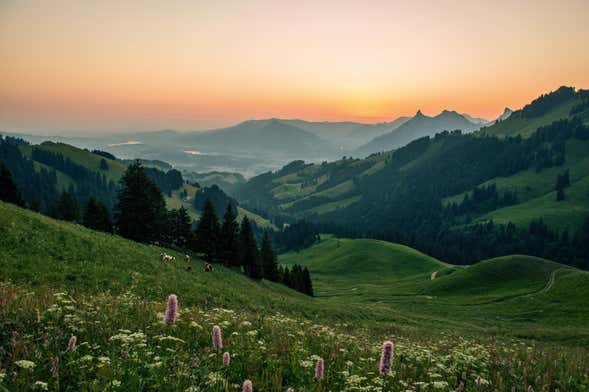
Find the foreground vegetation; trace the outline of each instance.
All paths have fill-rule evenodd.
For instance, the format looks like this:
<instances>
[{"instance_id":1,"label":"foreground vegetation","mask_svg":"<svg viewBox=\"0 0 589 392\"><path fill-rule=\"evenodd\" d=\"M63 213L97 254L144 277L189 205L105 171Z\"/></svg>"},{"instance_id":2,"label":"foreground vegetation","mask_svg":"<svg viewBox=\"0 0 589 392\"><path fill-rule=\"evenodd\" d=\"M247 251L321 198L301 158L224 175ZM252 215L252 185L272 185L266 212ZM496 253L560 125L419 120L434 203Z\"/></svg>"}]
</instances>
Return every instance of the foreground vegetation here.
<instances>
[{"instance_id":1,"label":"foreground vegetation","mask_svg":"<svg viewBox=\"0 0 589 392\"><path fill-rule=\"evenodd\" d=\"M0 366L0 385L9 390L158 390L239 391L244 380L251 379L255 391L359 391L458 390L462 382L466 391L518 390L585 391L589 381L587 363L586 305L587 273L542 260L538 271L530 275L533 260L516 263L521 269L511 269L511 260L490 261L475 269L447 265L407 247L370 240L342 240L327 237L306 251L288 254L279 260L317 265L313 275L319 297L314 299L265 280L255 281L219 264L210 274L203 271L204 262L193 256L190 273L180 253L150 245L145 245L50 218L0 202ZM385 376L379 374L380 349L384 340L395 342L392 370ZM180 307L177 322L164 324L167 296L176 293ZM214 350L211 339L213 325L221 326L223 350ZM321 357L326 367L322 380L315 380L314 366ZM495 289L484 295L475 291L486 277ZM176 262L163 263L158 256L163 251L176 256ZM495 272L513 270L502 285ZM556 269L558 273L547 291L544 286ZM229 366L223 364L223 352L230 353ZM508 298L515 290L520 302ZM76 336L75 351L70 344L71 336Z\"/></svg>"}]
</instances>

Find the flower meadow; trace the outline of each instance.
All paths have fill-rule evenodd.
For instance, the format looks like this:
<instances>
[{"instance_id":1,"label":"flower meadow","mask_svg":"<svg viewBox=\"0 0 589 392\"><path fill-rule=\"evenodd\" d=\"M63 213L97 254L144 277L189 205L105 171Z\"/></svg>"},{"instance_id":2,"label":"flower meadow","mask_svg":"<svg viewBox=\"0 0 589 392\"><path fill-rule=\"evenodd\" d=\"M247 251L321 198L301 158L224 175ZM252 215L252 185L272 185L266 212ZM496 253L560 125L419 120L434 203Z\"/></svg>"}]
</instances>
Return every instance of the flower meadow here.
<instances>
[{"instance_id":1,"label":"flower meadow","mask_svg":"<svg viewBox=\"0 0 589 392\"><path fill-rule=\"evenodd\" d=\"M589 364L586 350L572 349L561 350L510 339L498 341L482 338L441 335L434 337L381 336L369 328L327 320L321 322L274 313L256 313L229 309L182 307L182 295L165 297L159 302L146 301L132 294L87 296L41 289L30 291L5 283L0 285L0 390L19 391L36 390L137 391L142 390L167 391L513 391L589 391Z\"/></svg>"}]
</instances>

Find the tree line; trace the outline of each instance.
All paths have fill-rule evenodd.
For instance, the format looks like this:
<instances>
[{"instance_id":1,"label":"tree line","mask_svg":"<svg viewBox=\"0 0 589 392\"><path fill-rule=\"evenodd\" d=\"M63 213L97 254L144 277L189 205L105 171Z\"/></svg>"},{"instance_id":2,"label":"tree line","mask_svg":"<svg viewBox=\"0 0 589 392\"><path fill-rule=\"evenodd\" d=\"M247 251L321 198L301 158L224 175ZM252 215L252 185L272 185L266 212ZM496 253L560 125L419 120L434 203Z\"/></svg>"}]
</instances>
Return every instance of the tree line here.
<instances>
[{"instance_id":1,"label":"tree line","mask_svg":"<svg viewBox=\"0 0 589 392\"><path fill-rule=\"evenodd\" d=\"M222 222L219 222L214 206L210 200L206 200L199 220L194 230L192 221L186 209L182 206L178 209L167 210L162 192L140 163L130 164L121 179L114 209L113 220L106 205L91 195L82 209L73 189L63 191L59 197L54 209L56 218L80 223L92 229L118 234L131 240L147 243L157 243L202 253L207 261L213 263L222 263L228 267L242 270L245 275L255 280L264 279L284 284L308 295L314 295L308 269L295 266L290 270L286 267L278 268L277 257L272 247L270 231L264 231L259 246L251 223L246 215L238 224L236 208L232 203L228 203ZM26 204L11 173L0 160L0 200L23 206Z\"/></svg>"}]
</instances>

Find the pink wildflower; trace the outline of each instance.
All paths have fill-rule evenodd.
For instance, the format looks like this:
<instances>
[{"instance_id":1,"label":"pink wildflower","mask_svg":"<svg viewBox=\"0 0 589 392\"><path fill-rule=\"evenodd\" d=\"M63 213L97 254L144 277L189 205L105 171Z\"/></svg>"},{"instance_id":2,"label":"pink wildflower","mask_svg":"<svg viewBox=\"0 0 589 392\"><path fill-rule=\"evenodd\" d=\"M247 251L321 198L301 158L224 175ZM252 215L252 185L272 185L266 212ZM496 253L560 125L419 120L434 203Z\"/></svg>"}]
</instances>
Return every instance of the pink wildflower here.
<instances>
[{"instance_id":1,"label":"pink wildflower","mask_svg":"<svg viewBox=\"0 0 589 392\"><path fill-rule=\"evenodd\" d=\"M380 375L385 375L389 373L391 368L394 352L394 345L392 341L387 341L383 343L379 367Z\"/></svg>"},{"instance_id":2,"label":"pink wildflower","mask_svg":"<svg viewBox=\"0 0 589 392\"><path fill-rule=\"evenodd\" d=\"M321 380L323 379L324 375L324 360L321 358L319 358L316 363L315 370L315 379L320 381Z\"/></svg>"},{"instance_id":3,"label":"pink wildflower","mask_svg":"<svg viewBox=\"0 0 589 392\"><path fill-rule=\"evenodd\" d=\"M175 323L178 317L178 307L177 296L173 294L171 294L168 298L166 311L165 312L164 322L167 324L171 324Z\"/></svg>"},{"instance_id":4,"label":"pink wildflower","mask_svg":"<svg viewBox=\"0 0 589 392\"><path fill-rule=\"evenodd\" d=\"M77 338L76 336L72 335L69 340L68 345L68 350L72 352L76 350L76 346Z\"/></svg>"},{"instance_id":5,"label":"pink wildflower","mask_svg":"<svg viewBox=\"0 0 589 392\"><path fill-rule=\"evenodd\" d=\"M223 365L225 366L229 366L230 362L230 354L229 352L225 352L223 355Z\"/></svg>"},{"instance_id":6,"label":"pink wildflower","mask_svg":"<svg viewBox=\"0 0 589 392\"><path fill-rule=\"evenodd\" d=\"M212 339L214 349L218 351L222 350L223 347L221 330L219 326L215 325L213 328L213 332Z\"/></svg>"},{"instance_id":7,"label":"pink wildflower","mask_svg":"<svg viewBox=\"0 0 589 392\"><path fill-rule=\"evenodd\" d=\"M252 386L252 382L249 380L245 380L242 387L242 392L252 392L253 390Z\"/></svg>"}]
</instances>

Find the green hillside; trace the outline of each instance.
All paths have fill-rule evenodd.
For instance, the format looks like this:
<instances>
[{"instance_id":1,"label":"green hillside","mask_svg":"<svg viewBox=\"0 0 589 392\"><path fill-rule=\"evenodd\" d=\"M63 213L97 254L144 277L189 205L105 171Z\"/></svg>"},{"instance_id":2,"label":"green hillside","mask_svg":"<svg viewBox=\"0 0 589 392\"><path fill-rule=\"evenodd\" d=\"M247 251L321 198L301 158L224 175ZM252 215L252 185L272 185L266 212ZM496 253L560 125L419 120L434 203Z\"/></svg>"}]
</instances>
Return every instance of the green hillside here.
<instances>
[{"instance_id":1,"label":"green hillside","mask_svg":"<svg viewBox=\"0 0 589 392\"><path fill-rule=\"evenodd\" d=\"M220 392L239 390L244 379L251 379L259 391L283 391L288 387L309 391L354 389L404 391L408 381L418 380L424 388L453 391L463 372L468 375L468 391L476 391L475 381L479 376L492 386L548 386L574 392L588 380L584 365L589 341L588 316L589 274L523 255L493 260L468 268L452 267L407 247L375 241L327 238L300 254L283 255L280 261L304 263L310 267L320 295L313 299L276 284L249 280L244 275L217 265L212 273L204 273L202 261L193 256L190 273L178 252L132 242L113 235L96 232L0 202L0 295L2 299L0 344L11 351L0 350L0 387L9 390L113 390L203 390ZM387 338L395 341L394 377L374 377L381 342ZM163 323L166 296L171 293L177 294L180 306L179 318L172 326ZM223 332L223 350L231 354L231 366L222 366L221 353L211 348L211 329L218 324ZM318 357L326 359L326 378L319 384L313 378L313 366ZM163 251L177 256L176 262L163 263L158 256ZM515 369L502 363L515 360L528 365ZM77 336L75 350L67 349L71 335ZM344 292L346 285L364 296ZM430 273L438 271L433 281Z\"/></svg>"},{"instance_id":2,"label":"green hillside","mask_svg":"<svg viewBox=\"0 0 589 392\"><path fill-rule=\"evenodd\" d=\"M557 100L544 110L540 110L539 113L528 114L525 109L532 106L537 100L522 109L514 112L505 120L483 129L478 133L483 136L491 135L492 136L503 137L520 135L525 137L529 136L541 126L545 126L562 119L570 118L572 109L578 105L583 104L582 89L580 93L574 93L574 89L566 91L571 87L562 87L557 90L546 95L561 94L562 98ZM586 122L588 121L589 107L578 114Z\"/></svg>"},{"instance_id":3,"label":"green hillside","mask_svg":"<svg viewBox=\"0 0 589 392\"><path fill-rule=\"evenodd\" d=\"M64 143L44 142L39 145L29 145L20 147L22 152L30 158L32 149L40 149L60 154L78 164L92 171L100 171L100 163L102 159L106 160L109 167L109 170L103 172L109 180L118 181L126 169L127 165L117 160L113 160L93 153L87 150L81 149Z\"/></svg>"},{"instance_id":4,"label":"green hillside","mask_svg":"<svg viewBox=\"0 0 589 392\"><path fill-rule=\"evenodd\" d=\"M456 267L446 264L406 246L376 240L362 239L341 239L324 235L319 243L303 251L284 254L279 257L279 262L285 264L300 264L308 267L312 273L316 295L342 297L352 296L358 299L371 301L386 300L386 296L394 294L406 295L411 292L415 293L420 283L428 281L432 272L437 271L440 275L452 272Z\"/></svg>"},{"instance_id":5,"label":"green hillside","mask_svg":"<svg viewBox=\"0 0 589 392\"><path fill-rule=\"evenodd\" d=\"M372 240L341 239L324 236L321 242L305 250L281 255L278 262L289 265L295 263L307 266L310 270L317 296L331 303L363 303L370 307L376 304L386 304L397 311L418 318L425 324L432 322L441 324L459 321L474 328L489 331L493 330L531 336L538 334L544 338L555 337L554 332L568 330L565 335L588 336L589 306L583 299L582 294L589 291L589 273L547 260L521 255L501 257L480 262L470 266L455 266L443 263L405 246ZM552 318L558 318L559 328L551 329ZM579 288L581 297L575 293Z\"/></svg>"},{"instance_id":6,"label":"green hillside","mask_svg":"<svg viewBox=\"0 0 589 392\"><path fill-rule=\"evenodd\" d=\"M549 168L539 171L532 169L522 171L508 177L497 177L480 184L479 188L494 184L497 188L498 193L513 192L517 194L518 204L502 208L482 214L476 220L485 221L492 219L495 223L506 223L511 222L517 225L526 226L533 220L541 218L551 227L561 230L567 227L572 230L578 228L589 215L589 190L587 186L589 179L589 141L570 140L565 143L565 161L563 165ZM566 197L564 201L556 202L556 192L555 187L557 176L567 170L569 171L571 186L565 190ZM472 195L472 191L468 191L444 199L443 203L447 205L451 203L460 203L466 194Z\"/></svg>"},{"instance_id":7,"label":"green hillside","mask_svg":"<svg viewBox=\"0 0 589 392\"><path fill-rule=\"evenodd\" d=\"M40 149L60 154L78 164L92 171L104 173L108 180L118 182L128 165L122 161L109 159L86 150L62 143L45 142L39 145L26 145L19 147L24 155L31 159L33 149ZM195 195L199 190L199 188L186 183L180 189L173 191L171 197L165 195L167 207L171 209L176 209L183 205L188 211L190 215L193 219L199 219L199 213L192 204ZM246 216L254 221L261 227L265 227L276 228L270 222L260 216L240 207L238 211L239 220L244 216ZM66 174L56 170L58 185L60 189L67 189L70 185L75 184L74 180ZM100 163L102 159L106 160L108 166L108 170L100 170ZM183 200L181 193L184 189L187 193L189 198ZM48 166L38 162L34 163L40 167L50 168Z\"/></svg>"},{"instance_id":8,"label":"green hillside","mask_svg":"<svg viewBox=\"0 0 589 392\"><path fill-rule=\"evenodd\" d=\"M573 270L573 269L551 261L528 256L517 255L497 258L480 262L462 269L459 272L432 280L425 289L428 294L442 297L451 297L456 300L470 303L482 301L486 302L501 300L522 295L535 293L546 287L553 273L558 270Z\"/></svg>"}]
</instances>

